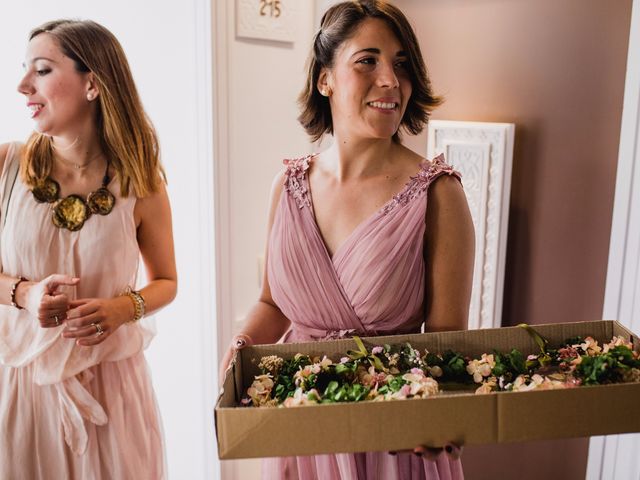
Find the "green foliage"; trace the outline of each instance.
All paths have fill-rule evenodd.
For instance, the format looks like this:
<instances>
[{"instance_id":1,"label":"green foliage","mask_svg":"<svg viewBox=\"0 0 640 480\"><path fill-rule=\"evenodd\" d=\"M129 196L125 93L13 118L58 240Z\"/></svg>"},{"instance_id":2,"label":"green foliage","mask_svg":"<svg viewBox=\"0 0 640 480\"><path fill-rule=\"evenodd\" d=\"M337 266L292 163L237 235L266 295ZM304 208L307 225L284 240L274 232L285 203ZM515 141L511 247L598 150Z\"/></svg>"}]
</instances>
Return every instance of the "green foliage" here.
<instances>
[{"instance_id":1,"label":"green foliage","mask_svg":"<svg viewBox=\"0 0 640 480\"><path fill-rule=\"evenodd\" d=\"M337 381L331 381L322 394L322 403L347 402L355 402L364 400L367 396L371 388L357 383L351 384L345 383L341 384Z\"/></svg>"},{"instance_id":2,"label":"green foliage","mask_svg":"<svg viewBox=\"0 0 640 480\"><path fill-rule=\"evenodd\" d=\"M518 375L525 374L528 372L524 355L516 349L512 349L511 353L503 354L497 351L494 351L494 355L495 365L492 370L492 374L497 377L503 377L506 382L509 382L516 378Z\"/></svg>"},{"instance_id":3,"label":"green foliage","mask_svg":"<svg viewBox=\"0 0 640 480\"><path fill-rule=\"evenodd\" d=\"M581 357L581 362L577 365L576 370L577 374L583 379L584 384L589 385L620 382L625 371L631 368L636 368L640 367L640 361L635 359L631 350L623 346L616 346L605 353L595 356L591 356L585 355Z\"/></svg>"},{"instance_id":4,"label":"green foliage","mask_svg":"<svg viewBox=\"0 0 640 480\"><path fill-rule=\"evenodd\" d=\"M299 354L289 360L284 361L282 366L277 376L274 380L274 397L280 402L284 401L287 397L292 396L295 391L296 387L294 379L294 374L299 370L312 363L311 358L306 355L301 355ZM263 373L267 373L265 370Z\"/></svg>"},{"instance_id":5,"label":"green foliage","mask_svg":"<svg viewBox=\"0 0 640 480\"><path fill-rule=\"evenodd\" d=\"M443 379L451 380L455 382L464 381L470 381L470 378L466 370L467 360L461 355L463 354L450 350L446 350L443 355L443 363L441 367L443 371Z\"/></svg>"}]
</instances>

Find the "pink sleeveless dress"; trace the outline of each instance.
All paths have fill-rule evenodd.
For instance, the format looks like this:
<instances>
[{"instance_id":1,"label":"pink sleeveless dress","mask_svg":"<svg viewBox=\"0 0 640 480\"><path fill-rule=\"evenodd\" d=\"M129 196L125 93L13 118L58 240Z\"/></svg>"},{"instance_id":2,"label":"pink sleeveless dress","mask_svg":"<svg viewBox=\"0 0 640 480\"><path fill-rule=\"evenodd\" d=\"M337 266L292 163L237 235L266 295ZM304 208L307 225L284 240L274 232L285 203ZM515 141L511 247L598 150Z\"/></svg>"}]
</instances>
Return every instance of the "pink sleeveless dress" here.
<instances>
[{"instance_id":1,"label":"pink sleeveless dress","mask_svg":"<svg viewBox=\"0 0 640 480\"><path fill-rule=\"evenodd\" d=\"M269 241L268 277L273 299L283 313L292 323L284 342L294 342L338 338L355 334L372 335L419 332L424 319L423 303L425 280L425 267L423 259L423 242L428 187L438 177L445 174L459 176L440 156L430 162L423 162L419 171L407 184L404 189L372 216L359 225L331 257L316 224L307 173L314 156L286 161L285 187L277 208ZM421 479L438 480L461 479L463 475L461 463L442 454L433 462L408 453L393 456L385 452L359 453L264 459L263 464L263 479L416 480Z\"/></svg>"},{"instance_id":2,"label":"pink sleeveless dress","mask_svg":"<svg viewBox=\"0 0 640 480\"><path fill-rule=\"evenodd\" d=\"M148 367L142 353L154 334L150 320L124 325L101 344L91 347L78 347L73 340L61 337L62 327L44 329L28 312L0 304L0 478L16 480L59 479L156 479L165 477L164 447L160 419ZM38 280L54 273L62 273L81 278L78 287L66 289L70 298L111 297L121 294L127 286L135 286L140 254L137 243L134 216L135 197L120 198L118 180L114 179L108 188L116 197L115 207L109 215L90 217L81 230L74 232L57 228L52 224L49 204L37 204L27 186L18 177L12 193L0 244L3 273ZM9 152L0 180L0 196L4 190L9 162L19 160Z\"/></svg>"}]
</instances>

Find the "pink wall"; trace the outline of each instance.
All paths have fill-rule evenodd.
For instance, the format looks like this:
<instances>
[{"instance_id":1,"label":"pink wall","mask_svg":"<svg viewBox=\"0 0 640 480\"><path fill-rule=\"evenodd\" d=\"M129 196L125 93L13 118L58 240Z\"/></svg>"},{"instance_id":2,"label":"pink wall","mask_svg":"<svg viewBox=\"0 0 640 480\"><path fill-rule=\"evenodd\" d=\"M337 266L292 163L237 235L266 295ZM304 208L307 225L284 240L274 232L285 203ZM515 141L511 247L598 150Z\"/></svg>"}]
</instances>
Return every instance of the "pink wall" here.
<instances>
[{"instance_id":1,"label":"pink wall","mask_svg":"<svg viewBox=\"0 0 640 480\"><path fill-rule=\"evenodd\" d=\"M408 15L417 32L435 88L447 101L433 116L439 119L508 122L516 123L515 145L508 238L503 325L601 319L604 294L631 9L631 0L533 0L396 0L396 4ZM589 439L578 439L499 446L466 448L464 463L468 479L515 478L522 480L540 478L584 479ZM419 152L426 152L426 134L405 141Z\"/></svg>"}]
</instances>

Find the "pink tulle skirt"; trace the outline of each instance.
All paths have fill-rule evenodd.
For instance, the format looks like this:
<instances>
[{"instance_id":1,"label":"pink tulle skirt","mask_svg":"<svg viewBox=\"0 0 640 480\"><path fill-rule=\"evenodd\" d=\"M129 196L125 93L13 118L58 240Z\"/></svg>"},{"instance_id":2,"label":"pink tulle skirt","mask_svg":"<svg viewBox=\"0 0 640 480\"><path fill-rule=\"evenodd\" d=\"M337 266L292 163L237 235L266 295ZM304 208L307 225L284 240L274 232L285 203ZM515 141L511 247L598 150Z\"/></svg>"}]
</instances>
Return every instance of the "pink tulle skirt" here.
<instances>
[{"instance_id":1,"label":"pink tulle skirt","mask_svg":"<svg viewBox=\"0 0 640 480\"><path fill-rule=\"evenodd\" d=\"M32 364L21 368L0 366L0 478L16 480L61 479L160 479L166 476L162 427L149 371L143 353L124 360L100 363L63 382L50 385L34 384L35 368Z\"/></svg>"},{"instance_id":2,"label":"pink tulle skirt","mask_svg":"<svg viewBox=\"0 0 640 480\"><path fill-rule=\"evenodd\" d=\"M400 453L396 455L391 455L386 452L368 452L364 453L271 458L263 459L262 466L262 480L315 480L319 479L328 480L462 480L464 476L461 461L452 459L443 452L434 460L430 460L416 456L412 453Z\"/></svg>"}]
</instances>

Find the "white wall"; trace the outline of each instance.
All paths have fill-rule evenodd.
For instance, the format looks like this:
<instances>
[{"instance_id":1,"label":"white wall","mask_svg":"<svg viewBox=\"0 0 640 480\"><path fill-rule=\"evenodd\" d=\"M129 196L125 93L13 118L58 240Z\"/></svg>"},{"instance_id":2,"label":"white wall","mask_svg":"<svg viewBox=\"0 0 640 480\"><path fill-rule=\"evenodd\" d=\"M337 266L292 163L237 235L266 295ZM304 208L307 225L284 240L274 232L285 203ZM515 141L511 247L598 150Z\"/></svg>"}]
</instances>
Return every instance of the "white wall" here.
<instances>
[{"instance_id":1,"label":"white wall","mask_svg":"<svg viewBox=\"0 0 640 480\"><path fill-rule=\"evenodd\" d=\"M164 422L170 479L209 479L217 476L218 468L213 423L214 390L216 383L215 352L213 241L213 184L211 108L210 40L208 36L210 25L209 1L201 0L174 2L159 2L151 0L113 0L106 2L27 0L3 6L0 33L0 142L26 138L32 128L24 101L15 88L22 73L22 64L29 30L45 21L62 17L89 18L102 23L118 37L126 52L145 106L158 131L169 182L169 192L172 204L179 279L179 293L175 302L157 315L158 334L147 353Z\"/></svg>"},{"instance_id":2,"label":"white wall","mask_svg":"<svg viewBox=\"0 0 640 480\"><path fill-rule=\"evenodd\" d=\"M299 26L298 37L294 43L266 42L235 38L234 29L230 26L227 47L229 51L229 129L230 195L232 211L230 236L233 240L232 257L233 319L241 322L250 306L256 301L258 293L258 256L264 253L269 193L272 179L282 168L282 159L304 155L310 152L308 138L296 120L298 113L296 98L304 83L304 67L310 46L312 18L311 2L303 10L304 16ZM234 25L234 13L232 8L227 18L230 25Z\"/></svg>"},{"instance_id":3,"label":"white wall","mask_svg":"<svg viewBox=\"0 0 640 480\"><path fill-rule=\"evenodd\" d=\"M259 296L259 258L264 254L270 186L273 178L282 168L282 159L305 155L312 150L307 136L296 120L298 113L296 98L304 84L306 59L309 52L314 27L315 1L306 0L298 5L301 13L294 42L288 43L237 38L235 34L235 9L233 0L220 0L214 4L216 107L218 190L218 227L220 274L219 292L222 304L220 311L223 334L220 343L221 347L227 345L232 334L242 327L246 315ZM259 460L223 461L223 478L259 478Z\"/></svg>"}]
</instances>

